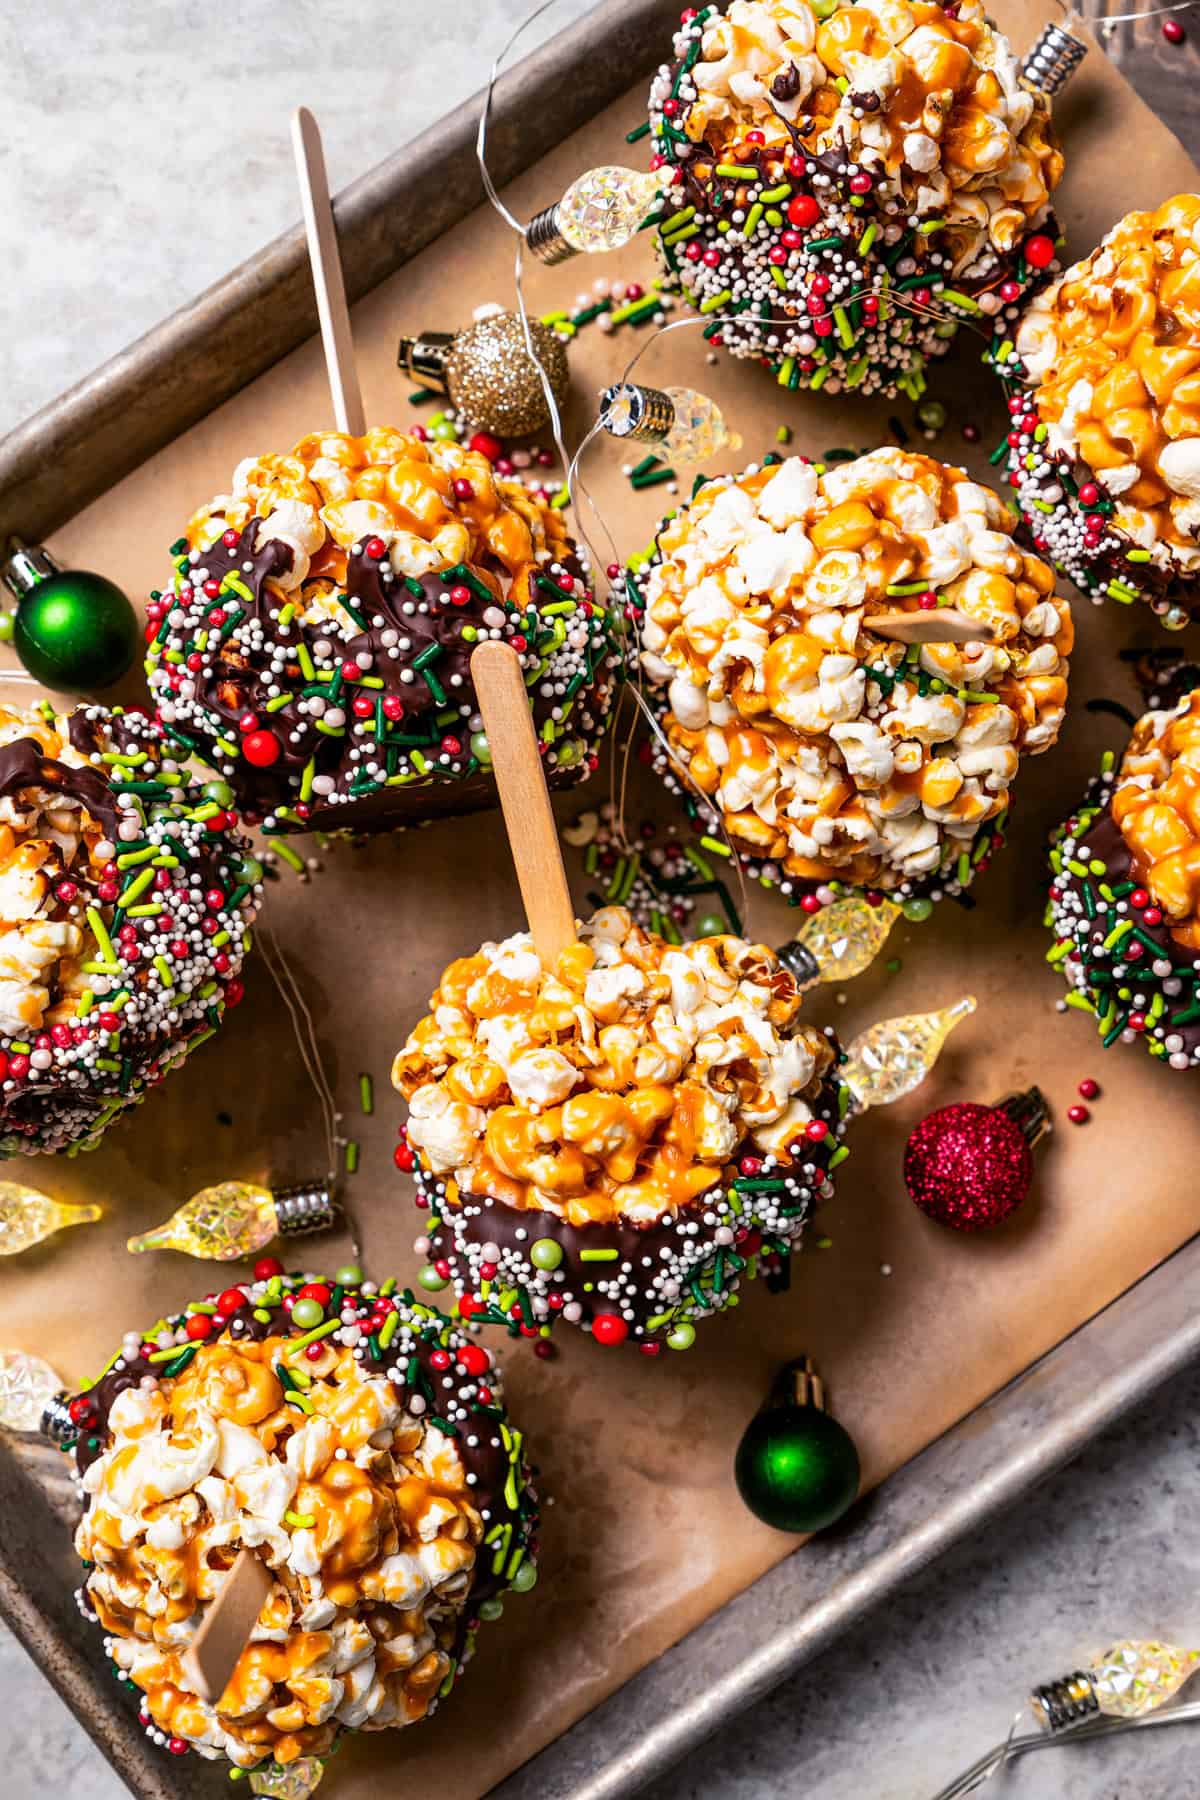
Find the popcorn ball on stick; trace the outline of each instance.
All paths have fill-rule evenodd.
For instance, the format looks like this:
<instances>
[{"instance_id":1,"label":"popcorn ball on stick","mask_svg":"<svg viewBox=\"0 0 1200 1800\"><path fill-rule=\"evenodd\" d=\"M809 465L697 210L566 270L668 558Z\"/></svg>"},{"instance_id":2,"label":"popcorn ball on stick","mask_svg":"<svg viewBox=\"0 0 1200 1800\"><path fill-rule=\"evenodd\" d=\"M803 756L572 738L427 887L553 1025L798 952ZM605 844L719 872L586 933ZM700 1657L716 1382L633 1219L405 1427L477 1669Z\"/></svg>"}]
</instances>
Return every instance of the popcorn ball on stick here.
<instances>
[{"instance_id":1,"label":"popcorn ball on stick","mask_svg":"<svg viewBox=\"0 0 1200 1800\"><path fill-rule=\"evenodd\" d=\"M1013 542L1014 517L992 491L926 456L885 448L826 470L798 458L711 481L659 530L652 556L634 566L626 585L642 616L642 659L666 739L651 752L659 772L699 814L702 823L723 826L751 877L776 888L793 903L828 903L836 885L889 896L923 918L932 900L964 891L999 839L1022 754L1038 754L1054 743L1064 714L1073 623L1047 563ZM936 630L943 610L953 613L953 639L976 625L975 641L920 642L925 623ZM895 641L910 620L916 642Z\"/></svg>"},{"instance_id":2,"label":"popcorn ball on stick","mask_svg":"<svg viewBox=\"0 0 1200 1800\"><path fill-rule=\"evenodd\" d=\"M1047 959L1059 968L1069 985L1068 1004L1094 1014L1103 1045L1141 1040L1149 1052L1173 1070L1187 1070L1200 1063L1200 668L1182 663L1164 678L1115 767L1111 753L1080 807L1055 835L1048 921L1056 937Z\"/></svg>"},{"instance_id":3,"label":"popcorn ball on stick","mask_svg":"<svg viewBox=\"0 0 1200 1800\"><path fill-rule=\"evenodd\" d=\"M393 1081L408 1102L407 1144L416 1157L419 1200L431 1209L426 1284L435 1289L456 1281L463 1316L514 1320L533 1337L558 1323L583 1324L601 1344L689 1347L698 1318L736 1302L737 1277L761 1269L775 1282L817 1201L830 1197L849 1095L837 1081L837 1040L800 1020L801 996L792 978L771 951L730 935L676 948L637 927L624 907L598 911L549 970L524 933L451 964L393 1068Z\"/></svg>"},{"instance_id":4,"label":"popcorn ball on stick","mask_svg":"<svg viewBox=\"0 0 1200 1800\"><path fill-rule=\"evenodd\" d=\"M346 1268L327 1280L277 1274L239 1284L127 1338L101 1378L69 1404L85 1506L75 1545L89 1567L81 1597L85 1612L98 1620L116 1670L141 1691L146 1730L168 1748L268 1774L329 1753L345 1731L406 1726L430 1714L473 1653L478 1621L498 1615L503 1590L533 1586L536 1506L518 1432L507 1424L500 1379L489 1354L431 1308ZM250 1633L212 1697L205 1698L203 1631L248 1563L260 1573L260 1604L250 1609Z\"/></svg>"},{"instance_id":5,"label":"popcorn ball on stick","mask_svg":"<svg viewBox=\"0 0 1200 1800\"><path fill-rule=\"evenodd\" d=\"M182 774L173 744L143 715L89 705L59 716L47 705L29 714L0 706L0 1027L0 1153L51 1152L95 1147L106 1127L211 1035L241 996L239 973L261 893L262 870L217 798Z\"/></svg>"},{"instance_id":6,"label":"popcorn ball on stick","mask_svg":"<svg viewBox=\"0 0 1200 1800\"><path fill-rule=\"evenodd\" d=\"M532 929L452 963L393 1067L393 1082L408 1102L408 1124L396 1162L416 1171L420 1204L431 1209L429 1229L416 1246L430 1260L421 1281L435 1291L455 1282L461 1315L535 1338L548 1335L559 1319L584 1327L604 1346L631 1340L650 1353L690 1347L698 1319L737 1303L739 1278L764 1270L771 1285L786 1286L787 1261L816 1202L832 1194L831 1172L847 1153L840 1140L850 1106L890 1102L916 1085L971 1002L869 1028L843 1060L833 1034L800 1022L801 990L785 963L767 948L727 934L678 948L639 927L624 906L605 907L576 931L545 789L510 652L489 645L477 653L477 679L497 757L506 822Z\"/></svg>"},{"instance_id":7,"label":"popcorn ball on stick","mask_svg":"<svg viewBox=\"0 0 1200 1800\"><path fill-rule=\"evenodd\" d=\"M224 780L247 818L272 830L369 830L413 824L494 804L491 757L469 675L474 644L493 638L518 651L549 780L558 788L587 776L608 721L618 657L610 615L592 590L589 569L558 512L536 499L517 481L498 478L486 457L449 443L427 443L393 428L376 428L361 436L329 431L310 434L285 455L266 454L239 464L230 491L200 508L175 546L175 575L151 608L150 682L164 730Z\"/></svg>"},{"instance_id":8,"label":"popcorn ball on stick","mask_svg":"<svg viewBox=\"0 0 1200 1800\"><path fill-rule=\"evenodd\" d=\"M1048 204L1064 163L1049 124L1049 101L1023 81L1007 39L993 28L978 0L945 6L900 0L838 6L815 0L732 0L732 5L687 12L650 92L650 116L658 155L676 168L658 238L670 277L712 322L705 335L741 356L763 359L784 387L920 396L927 359L944 354L962 319L1003 327L1005 312L1054 265L1056 228Z\"/></svg>"},{"instance_id":9,"label":"popcorn ball on stick","mask_svg":"<svg viewBox=\"0 0 1200 1800\"><path fill-rule=\"evenodd\" d=\"M1075 264L1027 307L1013 343L1000 345L992 361L1009 389L1012 417L1006 446L1009 477L1035 542L1094 602L1147 603L1168 629L1182 629L1197 608L1200 580L1200 196L1182 193L1152 211L1127 213L1090 256Z\"/></svg>"}]
</instances>

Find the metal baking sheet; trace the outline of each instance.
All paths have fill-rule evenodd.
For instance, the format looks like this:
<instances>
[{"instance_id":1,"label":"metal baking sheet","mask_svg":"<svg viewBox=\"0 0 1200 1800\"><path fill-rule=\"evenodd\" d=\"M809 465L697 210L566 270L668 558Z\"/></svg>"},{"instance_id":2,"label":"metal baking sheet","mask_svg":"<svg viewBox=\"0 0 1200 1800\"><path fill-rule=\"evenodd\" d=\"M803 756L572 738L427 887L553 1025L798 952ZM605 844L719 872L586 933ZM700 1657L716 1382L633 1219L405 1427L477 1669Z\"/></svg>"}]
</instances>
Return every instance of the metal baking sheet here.
<instances>
[{"instance_id":1,"label":"metal baking sheet","mask_svg":"<svg viewBox=\"0 0 1200 1800\"><path fill-rule=\"evenodd\" d=\"M820 1649L911 1574L1069 1457L1091 1436L1177 1370L1200 1348L1188 1295L1200 1264L1200 1244L1191 1243L887 1481L837 1533L780 1564L647 1668L495 1791L511 1800L592 1800L631 1793ZM308 337L315 325L299 230L287 235L0 443L0 532L48 533ZM145 1800L220 1794L225 1777L195 1759L170 1764L148 1745L125 1698L114 1686L96 1634L80 1620L71 1595L79 1573L70 1550L71 1493L62 1464L51 1452L35 1446L0 1450L0 1496L7 1526L0 1548L0 1609L135 1794ZM678 9L655 0L609 0L512 72L498 90L492 151L500 179L517 175L656 64ZM470 103L341 195L338 208L351 295L365 294L419 249L466 216L481 200L472 154L478 103Z\"/></svg>"}]
</instances>

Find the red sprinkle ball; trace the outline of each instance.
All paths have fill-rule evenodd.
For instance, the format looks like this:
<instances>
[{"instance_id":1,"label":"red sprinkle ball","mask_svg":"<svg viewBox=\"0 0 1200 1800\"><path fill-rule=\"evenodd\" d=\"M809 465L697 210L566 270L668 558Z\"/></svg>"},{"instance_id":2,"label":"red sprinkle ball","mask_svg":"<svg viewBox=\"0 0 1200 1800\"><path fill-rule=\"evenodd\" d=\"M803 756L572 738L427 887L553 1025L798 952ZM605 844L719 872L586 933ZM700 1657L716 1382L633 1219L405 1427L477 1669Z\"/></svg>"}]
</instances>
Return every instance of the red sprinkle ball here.
<instances>
[{"instance_id":1,"label":"red sprinkle ball","mask_svg":"<svg viewBox=\"0 0 1200 1800\"><path fill-rule=\"evenodd\" d=\"M910 1135L904 1156L904 1178L911 1199L928 1217L953 1229L968 1231L991 1229L1006 1219L1024 1200L1032 1177L1032 1152L1019 1126L1000 1108L964 1101L939 1108L921 1121Z\"/></svg>"},{"instance_id":2,"label":"red sprinkle ball","mask_svg":"<svg viewBox=\"0 0 1200 1800\"><path fill-rule=\"evenodd\" d=\"M1186 33L1182 24L1174 19L1168 19L1163 22L1161 29L1163 37L1169 42L1176 45L1183 43L1186 39Z\"/></svg>"}]
</instances>

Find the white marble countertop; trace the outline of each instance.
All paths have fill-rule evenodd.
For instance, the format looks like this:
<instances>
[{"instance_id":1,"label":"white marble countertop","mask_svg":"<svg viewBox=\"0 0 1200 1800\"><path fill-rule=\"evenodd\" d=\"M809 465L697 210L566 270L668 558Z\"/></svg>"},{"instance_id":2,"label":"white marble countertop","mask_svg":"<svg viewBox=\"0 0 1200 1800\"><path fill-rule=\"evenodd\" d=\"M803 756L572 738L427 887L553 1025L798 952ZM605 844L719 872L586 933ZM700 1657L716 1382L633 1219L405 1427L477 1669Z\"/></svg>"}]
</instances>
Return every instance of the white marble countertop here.
<instances>
[{"instance_id":1,"label":"white marble countertop","mask_svg":"<svg viewBox=\"0 0 1200 1800\"><path fill-rule=\"evenodd\" d=\"M0 352L0 431L19 421L293 221L297 213L286 118L298 101L319 108L335 189L471 93L529 0L469 0L457 9L354 0L263 0L250 12L228 0L194 6L150 0L81 8L74 0L0 0L0 61L5 71L5 129L0 144L0 215L5 219L5 320ZM816 1800L923 1800L1005 1733L1031 1682L1063 1672L1122 1634L1200 1642L1200 1430L1200 1373L1164 1394L1138 1419L1105 1437L1019 1511L969 1543L654 1789L654 1800L760 1800L802 1792ZM8 1800L118 1800L124 1790L23 1652L0 1628L0 1790ZM1111 1745L1057 1750L1030 1759L986 1790L1021 1800L1155 1800L1199 1792L1200 1725ZM565 3L530 33L529 46L572 14Z\"/></svg>"}]
</instances>

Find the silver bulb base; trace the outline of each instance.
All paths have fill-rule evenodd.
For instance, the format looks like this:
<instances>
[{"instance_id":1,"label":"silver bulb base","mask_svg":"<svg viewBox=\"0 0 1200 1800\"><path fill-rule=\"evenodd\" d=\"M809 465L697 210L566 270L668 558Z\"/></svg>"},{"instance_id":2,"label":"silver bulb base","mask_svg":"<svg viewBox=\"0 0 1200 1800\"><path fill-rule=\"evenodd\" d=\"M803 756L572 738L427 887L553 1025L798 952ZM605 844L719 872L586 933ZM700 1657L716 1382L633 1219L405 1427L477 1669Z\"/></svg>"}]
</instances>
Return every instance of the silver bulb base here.
<instances>
[{"instance_id":1,"label":"silver bulb base","mask_svg":"<svg viewBox=\"0 0 1200 1800\"><path fill-rule=\"evenodd\" d=\"M816 957L804 944L796 940L790 940L776 948L775 954L794 980L798 989L803 993L821 981L821 969Z\"/></svg>"},{"instance_id":2,"label":"silver bulb base","mask_svg":"<svg viewBox=\"0 0 1200 1800\"><path fill-rule=\"evenodd\" d=\"M1090 1674L1085 1671L1076 1671L1054 1681L1037 1686L1030 1695L1030 1706L1039 1725L1045 1732L1052 1735L1071 1729L1082 1721L1100 1714L1100 1706Z\"/></svg>"},{"instance_id":3,"label":"silver bulb base","mask_svg":"<svg viewBox=\"0 0 1200 1800\"><path fill-rule=\"evenodd\" d=\"M675 422L675 408L668 394L658 389L633 383L618 383L604 390L601 396L600 422L604 429L618 439L635 441L660 442L667 438Z\"/></svg>"},{"instance_id":4,"label":"silver bulb base","mask_svg":"<svg viewBox=\"0 0 1200 1800\"><path fill-rule=\"evenodd\" d=\"M59 565L47 550L40 546L28 546L15 539L10 542L7 555L0 567L0 577L18 602L48 577L59 572Z\"/></svg>"},{"instance_id":5,"label":"silver bulb base","mask_svg":"<svg viewBox=\"0 0 1200 1800\"><path fill-rule=\"evenodd\" d=\"M1059 23L1049 23L1043 29L1035 43L1022 61L1020 67L1021 78L1048 97L1056 95L1073 76L1086 55L1088 47L1065 26Z\"/></svg>"},{"instance_id":6,"label":"silver bulb base","mask_svg":"<svg viewBox=\"0 0 1200 1800\"><path fill-rule=\"evenodd\" d=\"M400 336L397 352L397 366L415 381L440 393L448 393L446 366L449 350L454 341L454 333L431 331L414 336Z\"/></svg>"},{"instance_id":7,"label":"silver bulb base","mask_svg":"<svg viewBox=\"0 0 1200 1800\"><path fill-rule=\"evenodd\" d=\"M70 1417L69 1408L71 1397L66 1390L62 1390L46 1402L39 1424L39 1433L55 1445L60 1446L79 1435L80 1428Z\"/></svg>"},{"instance_id":8,"label":"silver bulb base","mask_svg":"<svg viewBox=\"0 0 1200 1800\"><path fill-rule=\"evenodd\" d=\"M271 1189L280 1236L298 1236L330 1229L337 1223L338 1207L331 1188L325 1180L316 1180L287 1187Z\"/></svg>"},{"instance_id":9,"label":"silver bulb base","mask_svg":"<svg viewBox=\"0 0 1200 1800\"><path fill-rule=\"evenodd\" d=\"M555 204L538 212L525 229L524 238L527 248L544 264L551 266L562 263L580 253L564 236L559 225L559 202Z\"/></svg>"}]
</instances>

